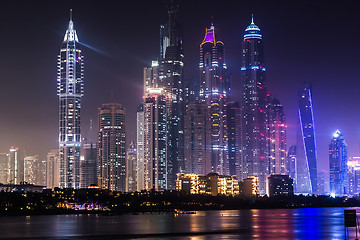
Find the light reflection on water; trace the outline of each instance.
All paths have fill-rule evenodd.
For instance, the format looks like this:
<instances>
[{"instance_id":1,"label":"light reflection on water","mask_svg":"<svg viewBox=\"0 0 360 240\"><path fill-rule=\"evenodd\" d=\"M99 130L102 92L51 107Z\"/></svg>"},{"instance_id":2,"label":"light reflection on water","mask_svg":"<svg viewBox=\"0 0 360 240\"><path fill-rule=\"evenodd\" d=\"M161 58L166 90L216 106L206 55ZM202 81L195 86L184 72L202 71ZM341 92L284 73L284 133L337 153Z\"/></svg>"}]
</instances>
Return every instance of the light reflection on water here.
<instances>
[{"instance_id":1,"label":"light reflection on water","mask_svg":"<svg viewBox=\"0 0 360 240\"><path fill-rule=\"evenodd\" d=\"M112 239L122 238L126 233L130 237L140 237L144 239L189 239L193 240L214 239L276 239L280 240L295 239L344 239L343 214L344 208L307 208L305 209L262 209L211 211L200 211L195 215L181 215L150 213L135 215L126 214L117 216L85 215L65 215L0 217L0 238L6 239L13 238L54 238L65 237L71 239L86 239L90 236L106 236ZM170 233L180 233L179 235Z\"/></svg>"}]
</instances>

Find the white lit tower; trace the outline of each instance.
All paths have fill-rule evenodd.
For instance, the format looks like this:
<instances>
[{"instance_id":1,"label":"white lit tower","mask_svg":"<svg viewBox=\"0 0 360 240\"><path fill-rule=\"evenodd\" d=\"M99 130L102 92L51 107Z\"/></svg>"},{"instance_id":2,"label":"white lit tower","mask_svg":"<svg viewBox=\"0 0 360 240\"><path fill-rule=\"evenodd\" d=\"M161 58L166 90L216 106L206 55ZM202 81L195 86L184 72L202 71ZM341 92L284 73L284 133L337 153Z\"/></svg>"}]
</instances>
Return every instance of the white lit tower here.
<instances>
[{"instance_id":1,"label":"white lit tower","mask_svg":"<svg viewBox=\"0 0 360 240\"><path fill-rule=\"evenodd\" d=\"M81 98L83 95L83 56L80 49L77 35L73 23L70 11L70 20L65 35L58 59L58 75L57 80L58 86L57 93L59 97L59 143L60 165L60 188L80 188L80 148L81 144L80 123Z\"/></svg>"},{"instance_id":2,"label":"white lit tower","mask_svg":"<svg viewBox=\"0 0 360 240\"><path fill-rule=\"evenodd\" d=\"M200 101L207 104L210 120L211 136L211 163L212 167L211 171L221 174L228 174L229 170L227 148L227 141L226 112L227 96L230 90L229 81L229 73L227 69L225 61L224 44L223 42L217 40L215 33L215 28L212 23L210 27L206 29L205 37L200 45L200 62L199 66L200 70Z\"/></svg>"},{"instance_id":3,"label":"white lit tower","mask_svg":"<svg viewBox=\"0 0 360 240\"><path fill-rule=\"evenodd\" d=\"M269 130L268 126L269 116L269 95L266 89L265 83L264 50L261 31L252 19L251 24L246 28L242 45L242 82L243 86L242 111L243 115L242 128L242 133L243 137L242 142L243 146L242 149L244 177L249 177L254 176L259 178L259 191L261 195L266 193L266 176L269 170Z\"/></svg>"}]
</instances>

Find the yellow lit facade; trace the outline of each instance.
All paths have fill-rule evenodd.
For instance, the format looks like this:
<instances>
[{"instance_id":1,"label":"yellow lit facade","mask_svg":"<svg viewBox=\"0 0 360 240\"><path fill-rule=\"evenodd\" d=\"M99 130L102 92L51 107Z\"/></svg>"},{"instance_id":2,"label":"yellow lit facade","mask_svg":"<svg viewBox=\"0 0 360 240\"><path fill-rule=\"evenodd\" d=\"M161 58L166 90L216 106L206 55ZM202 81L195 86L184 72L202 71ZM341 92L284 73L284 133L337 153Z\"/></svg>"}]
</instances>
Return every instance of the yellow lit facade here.
<instances>
[{"instance_id":1,"label":"yellow lit facade","mask_svg":"<svg viewBox=\"0 0 360 240\"><path fill-rule=\"evenodd\" d=\"M215 173L210 173L205 176L200 176L196 174L192 174L178 173L176 183L176 190L186 192L192 194L207 194L215 196L219 194L228 195L239 195L239 184L236 176L227 176L219 175Z\"/></svg>"}]
</instances>

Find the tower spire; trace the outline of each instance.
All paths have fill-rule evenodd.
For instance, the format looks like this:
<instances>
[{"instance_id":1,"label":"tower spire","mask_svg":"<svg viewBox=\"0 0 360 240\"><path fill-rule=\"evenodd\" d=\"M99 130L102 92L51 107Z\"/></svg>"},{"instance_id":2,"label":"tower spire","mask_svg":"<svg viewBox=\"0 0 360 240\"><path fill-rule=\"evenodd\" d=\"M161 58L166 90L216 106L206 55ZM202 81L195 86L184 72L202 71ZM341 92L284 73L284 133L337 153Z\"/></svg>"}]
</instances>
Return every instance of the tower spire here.
<instances>
[{"instance_id":1,"label":"tower spire","mask_svg":"<svg viewBox=\"0 0 360 240\"><path fill-rule=\"evenodd\" d=\"M72 21L72 9L70 9L70 21Z\"/></svg>"},{"instance_id":2,"label":"tower spire","mask_svg":"<svg viewBox=\"0 0 360 240\"><path fill-rule=\"evenodd\" d=\"M251 19L252 17L251 24L254 24L253 14L250 15L252 16Z\"/></svg>"}]
</instances>

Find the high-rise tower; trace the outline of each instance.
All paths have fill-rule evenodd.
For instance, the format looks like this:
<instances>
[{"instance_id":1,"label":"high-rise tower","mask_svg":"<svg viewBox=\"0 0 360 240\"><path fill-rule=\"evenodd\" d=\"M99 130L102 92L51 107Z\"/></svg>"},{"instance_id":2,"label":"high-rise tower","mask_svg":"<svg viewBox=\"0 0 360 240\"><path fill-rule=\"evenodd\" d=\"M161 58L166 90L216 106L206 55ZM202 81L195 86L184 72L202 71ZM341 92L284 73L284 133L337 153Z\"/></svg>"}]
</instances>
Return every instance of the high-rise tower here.
<instances>
[{"instance_id":1,"label":"high-rise tower","mask_svg":"<svg viewBox=\"0 0 360 240\"><path fill-rule=\"evenodd\" d=\"M330 180L330 190L331 194L337 196L341 196L349 194L348 168L347 161L347 145L345 142L343 134L338 130L333 134L333 136L329 146L329 158Z\"/></svg>"},{"instance_id":2,"label":"high-rise tower","mask_svg":"<svg viewBox=\"0 0 360 240\"><path fill-rule=\"evenodd\" d=\"M24 158L21 152L18 148L11 147L9 151L9 171L8 182L11 184L21 184L21 182L24 182Z\"/></svg>"},{"instance_id":3,"label":"high-rise tower","mask_svg":"<svg viewBox=\"0 0 360 240\"><path fill-rule=\"evenodd\" d=\"M239 180L244 179L243 172L242 160L241 141L241 132L242 134L241 127L241 108L239 102L228 102L226 112L227 116L228 144L229 166L229 175L236 175Z\"/></svg>"},{"instance_id":4,"label":"high-rise tower","mask_svg":"<svg viewBox=\"0 0 360 240\"><path fill-rule=\"evenodd\" d=\"M160 26L160 57L156 71L158 75L157 82L153 87L162 88L162 93L167 99L166 103L167 105L167 158L167 189L175 189L176 174L185 169L184 156L184 93L183 89L184 81L183 71L184 67L184 60L182 38L182 25L177 20L179 5L176 0L167 0L168 10L168 23Z\"/></svg>"},{"instance_id":5,"label":"high-rise tower","mask_svg":"<svg viewBox=\"0 0 360 240\"><path fill-rule=\"evenodd\" d=\"M59 160L59 149L53 149L47 154L46 171L46 184L47 188L52 189L56 188L54 187L59 187L59 169L60 165Z\"/></svg>"},{"instance_id":6,"label":"high-rise tower","mask_svg":"<svg viewBox=\"0 0 360 240\"><path fill-rule=\"evenodd\" d=\"M144 112L143 105L142 103L138 105L137 110L137 145L136 143L137 152L136 156L137 160L137 181L136 179L137 185L137 191L141 191L141 190L145 189L144 184L145 183L144 176Z\"/></svg>"},{"instance_id":7,"label":"high-rise tower","mask_svg":"<svg viewBox=\"0 0 360 240\"><path fill-rule=\"evenodd\" d=\"M210 27L206 29L205 37L200 45L200 62L199 66L200 70L200 101L207 103L210 120L211 136L211 155L212 171L221 174L228 174L229 170L227 144L226 110L227 96L230 88L229 83L229 73L225 62L224 43L217 40L215 33L215 28L212 23Z\"/></svg>"},{"instance_id":8,"label":"high-rise tower","mask_svg":"<svg viewBox=\"0 0 360 240\"><path fill-rule=\"evenodd\" d=\"M271 101L269 114L270 119L269 123L270 137L270 155L269 174L289 174L288 166L286 160L286 127L287 129L285 118L284 110L282 105L278 99L274 99Z\"/></svg>"},{"instance_id":9,"label":"high-rise tower","mask_svg":"<svg viewBox=\"0 0 360 240\"><path fill-rule=\"evenodd\" d=\"M10 168L9 167L9 154L7 153L0 153L0 183L5 184L9 183L8 182L8 177Z\"/></svg>"},{"instance_id":10,"label":"high-rise tower","mask_svg":"<svg viewBox=\"0 0 360 240\"><path fill-rule=\"evenodd\" d=\"M113 103L102 104L102 106L98 109L99 125L99 131L97 149L97 176L98 186L104 189L108 189L112 191L119 191L126 192L126 143L125 120L125 108L123 108L121 104L113 102Z\"/></svg>"},{"instance_id":11,"label":"high-rise tower","mask_svg":"<svg viewBox=\"0 0 360 240\"><path fill-rule=\"evenodd\" d=\"M126 188L127 192L133 192L137 190L137 159L136 154L137 156L137 151L136 146L134 142L130 142L130 143L127 150L126 167L126 172L127 170L126 177Z\"/></svg>"},{"instance_id":12,"label":"high-rise tower","mask_svg":"<svg viewBox=\"0 0 360 240\"><path fill-rule=\"evenodd\" d=\"M297 156L296 149L296 145L291 145L289 148L287 155L287 159L286 162L288 174L290 177L290 178L294 179L294 189L296 189L296 160Z\"/></svg>"},{"instance_id":13,"label":"high-rise tower","mask_svg":"<svg viewBox=\"0 0 360 240\"><path fill-rule=\"evenodd\" d=\"M80 150L81 142L80 121L81 99L83 95L83 56L79 47L78 37L71 18L71 16L69 23L58 58L58 73L57 82L58 84L57 93L59 97L59 142L60 164L60 188L80 188Z\"/></svg>"},{"instance_id":14,"label":"high-rise tower","mask_svg":"<svg viewBox=\"0 0 360 240\"><path fill-rule=\"evenodd\" d=\"M210 120L208 112L208 107L206 103L192 102L188 104L185 114L184 123L184 134L185 138L184 151L185 169L186 173L192 173L204 176L211 172L211 145L210 124Z\"/></svg>"},{"instance_id":15,"label":"high-rise tower","mask_svg":"<svg viewBox=\"0 0 360 240\"><path fill-rule=\"evenodd\" d=\"M167 153L168 148L167 143L167 118L167 111L166 96L162 94L162 89L156 88L154 89L148 89L148 93L145 95L143 107L143 112L144 120L143 127L144 155L143 159L144 169L144 189L149 190L166 190L168 187L167 166L168 168Z\"/></svg>"},{"instance_id":16,"label":"high-rise tower","mask_svg":"<svg viewBox=\"0 0 360 240\"><path fill-rule=\"evenodd\" d=\"M243 115L242 128L243 159L244 177L254 176L259 178L259 190L260 194L265 194L266 186L266 176L268 173L269 149L268 109L268 94L266 88L265 81L264 52L262 38L259 27L255 25L253 19L251 24L246 28L242 46L242 80L243 88L242 111Z\"/></svg>"},{"instance_id":17,"label":"high-rise tower","mask_svg":"<svg viewBox=\"0 0 360 240\"><path fill-rule=\"evenodd\" d=\"M313 111L312 95L310 86L308 84L304 84L304 86L300 89L298 99L299 97L299 112L300 134L301 140L299 144L297 154L298 154L297 161L298 161L297 168L298 168L297 185L298 190L302 188L301 185L305 186L301 192L306 192L314 194L317 193L317 156L315 136L314 116Z\"/></svg>"}]
</instances>

